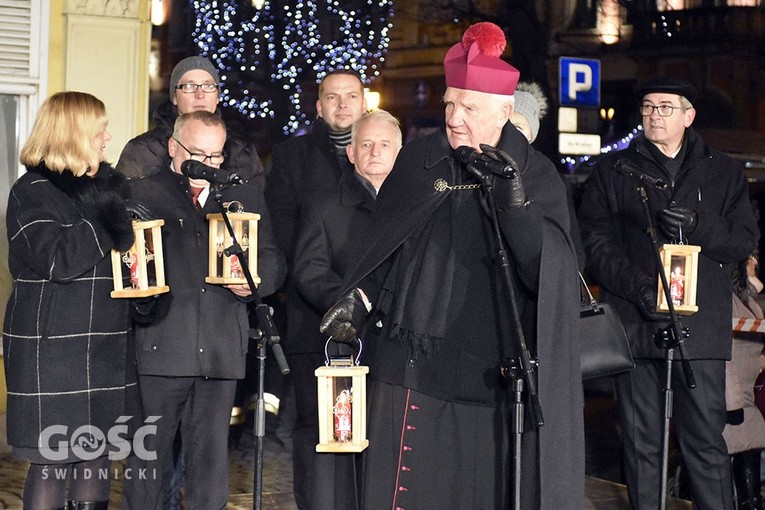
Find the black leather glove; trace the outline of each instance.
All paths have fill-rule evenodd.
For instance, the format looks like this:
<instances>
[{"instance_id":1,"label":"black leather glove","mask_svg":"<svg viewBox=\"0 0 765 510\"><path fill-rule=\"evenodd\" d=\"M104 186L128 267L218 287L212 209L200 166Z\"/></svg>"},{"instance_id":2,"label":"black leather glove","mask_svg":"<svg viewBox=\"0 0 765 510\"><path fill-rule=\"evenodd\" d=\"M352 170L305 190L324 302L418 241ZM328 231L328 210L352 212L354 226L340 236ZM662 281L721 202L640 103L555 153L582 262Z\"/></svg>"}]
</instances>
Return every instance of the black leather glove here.
<instances>
[{"instance_id":1,"label":"black leather glove","mask_svg":"<svg viewBox=\"0 0 765 510\"><path fill-rule=\"evenodd\" d=\"M675 207L660 211L659 216L659 228L666 237L679 240L682 240L681 237L687 237L694 231L697 225L697 215L695 211L684 207Z\"/></svg>"},{"instance_id":2,"label":"black leather glove","mask_svg":"<svg viewBox=\"0 0 765 510\"><path fill-rule=\"evenodd\" d=\"M349 343L357 338L357 333L365 321L368 312L359 289L352 289L329 309L324 316L320 324L320 332L330 335L334 341L344 343Z\"/></svg>"},{"instance_id":3,"label":"black leather glove","mask_svg":"<svg viewBox=\"0 0 765 510\"><path fill-rule=\"evenodd\" d=\"M127 199L124 203L126 209L134 219L141 221L147 221L158 218L155 214L146 206L140 203L133 200Z\"/></svg>"},{"instance_id":4,"label":"black leather glove","mask_svg":"<svg viewBox=\"0 0 765 510\"><path fill-rule=\"evenodd\" d=\"M500 210L521 207L527 203L527 198L523 184L520 175L520 170L516 161L508 154L501 150L486 144L481 144L480 147L484 157L510 165L516 170L515 176L510 178L498 176L494 176L493 196L498 209Z\"/></svg>"},{"instance_id":5,"label":"black leather glove","mask_svg":"<svg viewBox=\"0 0 765 510\"><path fill-rule=\"evenodd\" d=\"M657 312L657 293L654 287L649 285L647 285L640 288L638 292L638 299L637 304L641 314L644 318L650 321L664 321L669 319L669 315L661 312Z\"/></svg>"}]
</instances>

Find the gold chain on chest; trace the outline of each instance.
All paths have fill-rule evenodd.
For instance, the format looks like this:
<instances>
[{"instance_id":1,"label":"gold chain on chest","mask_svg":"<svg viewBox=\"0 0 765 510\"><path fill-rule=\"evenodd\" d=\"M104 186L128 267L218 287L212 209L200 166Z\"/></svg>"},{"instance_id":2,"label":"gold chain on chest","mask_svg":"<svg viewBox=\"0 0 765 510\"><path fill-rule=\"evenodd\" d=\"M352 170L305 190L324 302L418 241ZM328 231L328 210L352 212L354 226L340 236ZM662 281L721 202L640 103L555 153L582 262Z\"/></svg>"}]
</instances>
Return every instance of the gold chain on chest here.
<instances>
[{"instance_id":1,"label":"gold chain on chest","mask_svg":"<svg viewBox=\"0 0 765 510\"><path fill-rule=\"evenodd\" d=\"M434 187L436 191L441 192L448 190L465 190L476 189L480 188L481 184L480 183L459 185L449 186L446 180L439 178L434 183Z\"/></svg>"}]
</instances>

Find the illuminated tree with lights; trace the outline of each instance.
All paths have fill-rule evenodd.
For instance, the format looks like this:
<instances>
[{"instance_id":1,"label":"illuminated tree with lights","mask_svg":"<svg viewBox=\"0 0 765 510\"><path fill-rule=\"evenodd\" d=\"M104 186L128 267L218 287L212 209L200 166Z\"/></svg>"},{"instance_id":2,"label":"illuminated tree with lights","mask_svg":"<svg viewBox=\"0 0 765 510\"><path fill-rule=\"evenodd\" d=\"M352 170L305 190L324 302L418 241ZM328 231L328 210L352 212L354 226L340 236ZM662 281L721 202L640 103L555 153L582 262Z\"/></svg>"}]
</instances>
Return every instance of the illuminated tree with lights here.
<instances>
[{"instance_id":1,"label":"illuminated tree with lights","mask_svg":"<svg viewBox=\"0 0 765 510\"><path fill-rule=\"evenodd\" d=\"M365 84L377 76L389 42L388 32L391 27L392 0L265 0L258 9L248 0L189 0L196 17L193 37L201 52L218 67L224 86L221 92L221 101L224 106L236 110L249 119L272 119L279 124L283 134L289 134L311 121L299 103L304 84L318 82L329 70L348 66L359 72Z\"/></svg>"}]
</instances>

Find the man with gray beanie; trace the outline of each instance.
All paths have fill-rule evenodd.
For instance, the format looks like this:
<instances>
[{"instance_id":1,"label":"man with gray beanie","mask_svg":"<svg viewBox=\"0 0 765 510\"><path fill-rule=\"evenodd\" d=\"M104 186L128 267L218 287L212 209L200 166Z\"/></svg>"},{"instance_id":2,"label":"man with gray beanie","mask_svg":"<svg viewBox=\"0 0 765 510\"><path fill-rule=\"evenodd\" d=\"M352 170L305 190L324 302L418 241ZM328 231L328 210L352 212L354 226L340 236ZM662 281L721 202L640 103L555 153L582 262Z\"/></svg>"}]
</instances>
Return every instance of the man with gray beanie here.
<instances>
[{"instance_id":1,"label":"man with gray beanie","mask_svg":"<svg viewBox=\"0 0 765 510\"><path fill-rule=\"evenodd\" d=\"M221 117L218 107L220 80L217 69L206 57L192 56L179 61L172 71L169 82L169 98L153 112L154 128L130 140L123 150L116 168L136 185L163 172L172 172L172 159L168 151L168 143L173 135L175 122L180 116L198 111L207 111ZM225 157L220 165L222 169L237 173L245 182L254 204L264 204L265 176L262 163L252 142L228 130L222 152ZM186 420L182 418L181 429L174 448L174 475L170 483L170 473L161 473L165 483L162 489L162 504L167 508L177 508L176 500L183 469L180 457L180 436L189 437ZM208 197L207 186L192 194L192 186L188 185L183 188L191 205L193 196ZM203 147L192 145L181 146L180 152L187 157L192 157L192 152L198 152ZM150 487L142 486L139 480L134 485L137 491L148 492ZM138 369L141 375L146 375L146 368L139 363ZM188 405L183 417L188 416ZM173 466L163 466L170 470ZM140 508L139 504L131 508Z\"/></svg>"},{"instance_id":2,"label":"man with gray beanie","mask_svg":"<svg viewBox=\"0 0 765 510\"><path fill-rule=\"evenodd\" d=\"M155 127L129 141L122 151L116 169L130 179L155 173L161 169L169 169L170 161L167 151L167 141L171 137L175 120L180 115L197 110L204 110L221 115L218 106L220 95L219 91L220 81L217 69L206 57L192 56L179 61L172 71L169 83L169 100L163 103L153 112L152 117ZM230 131L223 152L227 155L222 167L226 171L236 172L246 181L254 180L262 190L265 184L265 176L262 163L252 142Z\"/></svg>"}]
</instances>

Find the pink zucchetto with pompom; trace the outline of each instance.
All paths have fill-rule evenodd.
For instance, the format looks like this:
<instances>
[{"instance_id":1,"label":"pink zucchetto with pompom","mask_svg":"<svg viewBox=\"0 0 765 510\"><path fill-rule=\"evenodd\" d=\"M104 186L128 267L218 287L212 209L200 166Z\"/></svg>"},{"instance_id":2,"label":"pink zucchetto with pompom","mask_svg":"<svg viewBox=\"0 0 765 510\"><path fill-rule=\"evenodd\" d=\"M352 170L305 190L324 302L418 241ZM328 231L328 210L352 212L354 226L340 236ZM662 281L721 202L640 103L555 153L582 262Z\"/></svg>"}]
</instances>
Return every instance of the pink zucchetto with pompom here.
<instances>
[{"instance_id":1,"label":"pink zucchetto with pompom","mask_svg":"<svg viewBox=\"0 0 765 510\"><path fill-rule=\"evenodd\" d=\"M503 31L495 24L488 22L481 22L472 25L464 32L461 42L454 45L447 53L444 60L444 67L447 87L504 95L513 95L521 73L515 68L500 58L506 46L506 40Z\"/></svg>"}]
</instances>

